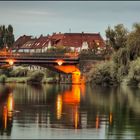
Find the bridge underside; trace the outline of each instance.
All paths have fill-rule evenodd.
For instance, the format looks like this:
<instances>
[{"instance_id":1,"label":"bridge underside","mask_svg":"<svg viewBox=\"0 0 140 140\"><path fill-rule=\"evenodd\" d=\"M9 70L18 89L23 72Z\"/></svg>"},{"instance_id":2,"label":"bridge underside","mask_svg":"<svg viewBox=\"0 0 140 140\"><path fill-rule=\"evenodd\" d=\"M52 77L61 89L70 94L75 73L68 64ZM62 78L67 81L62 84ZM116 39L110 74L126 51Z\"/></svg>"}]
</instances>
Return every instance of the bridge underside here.
<instances>
[{"instance_id":1,"label":"bridge underside","mask_svg":"<svg viewBox=\"0 0 140 140\"><path fill-rule=\"evenodd\" d=\"M70 82L74 84L80 84L84 82L84 80L82 76L81 77L81 73L78 67L79 66L73 65L60 65L62 66L56 65L42 65L40 64L39 66L47 68L53 71L55 71L59 73L60 74L60 78L64 80L61 81L60 79L60 82L65 83L64 81L66 81L63 79L69 79L68 81L70 84Z\"/></svg>"},{"instance_id":2,"label":"bridge underside","mask_svg":"<svg viewBox=\"0 0 140 140\"><path fill-rule=\"evenodd\" d=\"M47 68L52 71L54 71L58 73L59 73L59 79L60 83L69 83L76 84L80 84L84 82L83 77L82 78L81 73L77 65L71 64L72 65L68 64L65 64L60 66L55 64L38 64L40 63L32 64L32 63L29 65L34 65L42 67ZM4 63L0 65L2 67L0 68L5 68L10 66L11 65L7 64ZM15 65L20 65L17 63L15 63ZM25 64L24 62L23 64Z\"/></svg>"}]
</instances>

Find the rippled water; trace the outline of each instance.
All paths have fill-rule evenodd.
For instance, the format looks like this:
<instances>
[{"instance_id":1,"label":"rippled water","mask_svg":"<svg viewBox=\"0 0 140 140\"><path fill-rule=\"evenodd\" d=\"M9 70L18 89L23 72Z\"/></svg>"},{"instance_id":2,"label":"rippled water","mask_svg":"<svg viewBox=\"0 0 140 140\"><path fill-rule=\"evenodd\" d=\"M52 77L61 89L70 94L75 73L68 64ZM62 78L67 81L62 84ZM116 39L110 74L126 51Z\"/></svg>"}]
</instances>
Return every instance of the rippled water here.
<instances>
[{"instance_id":1,"label":"rippled water","mask_svg":"<svg viewBox=\"0 0 140 140\"><path fill-rule=\"evenodd\" d=\"M45 139L49 138L50 139L56 138L57 139L61 138L70 139L74 138L87 139L101 139L126 139L140 139L140 89L136 88L122 87L99 87L79 85L44 85L40 86L36 85L16 84L8 84L4 85L0 85L0 139L4 138L8 138L12 139L19 138Z\"/></svg>"}]
</instances>

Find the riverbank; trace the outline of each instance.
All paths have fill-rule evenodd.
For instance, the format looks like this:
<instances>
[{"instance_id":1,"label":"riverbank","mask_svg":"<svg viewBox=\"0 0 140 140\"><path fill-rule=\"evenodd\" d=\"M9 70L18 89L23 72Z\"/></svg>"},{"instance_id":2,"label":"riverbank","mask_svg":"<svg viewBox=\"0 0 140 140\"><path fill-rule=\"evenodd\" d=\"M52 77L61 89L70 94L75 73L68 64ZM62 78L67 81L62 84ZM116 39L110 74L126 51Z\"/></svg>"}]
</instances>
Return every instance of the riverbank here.
<instances>
[{"instance_id":1,"label":"riverbank","mask_svg":"<svg viewBox=\"0 0 140 140\"><path fill-rule=\"evenodd\" d=\"M27 83L29 78L31 77L8 77L4 80L6 81L0 81L0 83ZM40 82L41 84L50 83L56 83L56 80L52 77L48 77L50 78L45 78Z\"/></svg>"}]
</instances>

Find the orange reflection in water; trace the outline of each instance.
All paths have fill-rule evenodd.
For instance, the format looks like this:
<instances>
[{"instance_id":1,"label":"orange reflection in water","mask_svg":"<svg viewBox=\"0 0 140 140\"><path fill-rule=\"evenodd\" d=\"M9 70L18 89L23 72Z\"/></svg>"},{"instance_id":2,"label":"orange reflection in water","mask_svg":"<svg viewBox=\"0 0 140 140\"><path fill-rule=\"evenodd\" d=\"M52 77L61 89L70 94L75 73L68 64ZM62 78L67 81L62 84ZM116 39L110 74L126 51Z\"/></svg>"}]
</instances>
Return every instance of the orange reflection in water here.
<instances>
[{"instance_id":1,"label":"orange reflection in water","mask_svg":"<svg viewBox=\"0 0 140 140\"><path fill-rule=\"evenodd\" d=\"M8 107L4 106L3 113L3 119L4 125L4 129L7 128L7 119L8 113L7 108Z\"/></svg>"},{"instance_id":2,"label":"orange reflection in water","mask_svg":"<svg viewBox=\"0 0 140 140\"><path fill-rule=\"evenodd\" d=\"M74 126L77 130L79 123L79 113L77 105L74 110Z\"/></svg>"},{"instance_id":3,"label":"orange reflection in water","mask_svg":"<svg viewBox=\"0 0 140 140\"><path fill-rule=\"evenodd\" d=\"M99 116L96 116L96 129L99 128Z\"/></svg>"},{"instance_id":4,"label":"orange reflection in water","mask_svg":"<svg viewBox=\"0 0 140 140\"><path fill-rule=\"evenodd\" d=\"M8 97L7 104L8 113L9 111L13 111L14 105L13 94L11 92Z\"/></svg>"},{"instance_id":5,"label":"orange reflection in water","mask_svg":"<svg viewBox=\"0 0 140 140\"><path fill-rule=\"evenodd\" d=\"M12 114L13 116L12 112L14 108L13 94L11 93L10 93L7 100L6 105L4 105L3 110L3 115L4 129L8 128L7 127L8 119L11 120Z\"/></svg>"},{"instance_id":6,"label":"orange reflection in water","mask_svg":"<svg viewBox=\"0 0 140 140\"><path fill-rule=\"evenodd\" d=\"M79 105L81 97L81 89L84 90L80 87L82 87L82 85L72 85L72 86L71 90L67 90L62 94L57 96L56 103L56 118L59 120L62 116L62 114L63 110L67 115L64 115L63 117L66 117L67 118L67 122L71 122L72 120L72 123L75 129L79 128L80 126L80 116L79 112L78 108L79 110Z\"/></svg>"},{"instance_id":7,"label":"orange reflection in water","mask_svg":"<svg viewBox=\"0 0 140 140\"><path fill-rule=\"evenodd\" d=\"M75 129L77 129L79 124L79 115L78 106L80 102L80 85L74 85L73 84L72 89L71 91L67 91L65 92L63 97L63 101L66 105L73 104L74 105L72 111L74 112L72 114L74 115L72 116L73 120Z\"/></svg>"},{"instance_id":8,"label":"orange reflection in water","mask_svg":"<svg viewBox=\"0 0 140 140\"><path fill-rule=\"evenodd\" d=\"M112 113L110 113L109 117L109 121L111 125L112 123Z\"/></svg>"},{"instance_id":9,"label":"orange reflection in water","mask_svg":"<svg viewBox=\"0 0 140 140\"><path fill-rule=\"evenodd\" d=\"M57 115L57 119L61 119L62 111L62 95L58 95L57 98L56 105Z\"/></svg>"},{"instance_id":10,"label":"orange reflection in water","mask_svg":"<svg viewBox=\"0 0 140 140\"><path fill-rule=\"evenodd\" d=\"M80 100L80 86L78 85L72 85L72 90L69 90L64 92L63 101L64 102L68 104L79 104Z\"/></svg>"}]
</instances>

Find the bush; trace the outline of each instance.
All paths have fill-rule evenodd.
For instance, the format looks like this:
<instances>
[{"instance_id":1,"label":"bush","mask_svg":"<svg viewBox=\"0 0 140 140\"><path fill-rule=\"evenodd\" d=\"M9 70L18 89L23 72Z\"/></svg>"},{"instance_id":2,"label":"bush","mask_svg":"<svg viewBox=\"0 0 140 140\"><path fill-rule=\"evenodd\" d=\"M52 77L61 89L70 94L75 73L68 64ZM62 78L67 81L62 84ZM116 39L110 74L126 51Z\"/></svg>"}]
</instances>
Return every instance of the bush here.
<instances>
[{"instance_id":1,"label":"bush","mask_svg":"<svg viewBox=\"0 0 140 140\"><path fill-rule=\"evenodd\" d=\"M134 85L138 85L140 82L140 56L139 58L135 60L130 63L130 68L127 79L128 79L128 84Z\"/></svg>"},{"instance_id":2,"label":"bush","mask_svg":"<svg viewBox=\"0 0 140 140\"><path fill-rule=\"evenodd\" d=\"M10 76L13 77L22 77L27 76L28 69L26 68L18 68L16 69L15 69L10 72Z\"/></svg>"},{"instance_id":3,"label":"bush","mask_svg":"<svg viewBox=\"0 0 140 140\"><path fill-rule=\"evenodd\" d=\"M37 71L33 72L27 81L27 82L38 83L42 82L42 81L44 77L44 73L40 71Z\"/></svg>"},{"instance_id":4,"label":"bush","mask_svg":"<svg viewBox=\"0 0 140 140\"><path fill-rule=\"evenodd\" d=\"M10 74L10 73L12 70L12 68L10 67L6 67L2 69L0 69L0 74L2 74L3 76L3 74L7 76L8 78Z\"/></svg>"},{"instance_id":5,"label":"bush","mask_svg":"<svg viewBox=\"0 0 140 140\"><path fill-rule=\"evenodd\" d=\"M0 76L0 81L1 83L5 83L5 82L7 78L7 76L3 74L3 75Z\"/></svg>"},{"instance_id":6,"label":"bush","mask_svg":"<svg viewBox=\"0 0 140 140\"><path fill-rule=\"evenodd\" d=\"M116 76L116 74L115 70L116 70L112 61L106 61L108 62L104 62L100 64L98 64L92 68L88 75L87 76L88 81L90 81L96 84L109 84L109 85L118 83Z\"/></svg>"}]
</instances>

